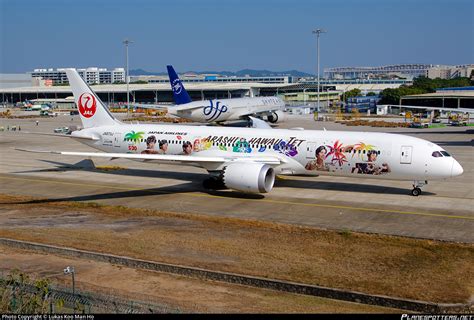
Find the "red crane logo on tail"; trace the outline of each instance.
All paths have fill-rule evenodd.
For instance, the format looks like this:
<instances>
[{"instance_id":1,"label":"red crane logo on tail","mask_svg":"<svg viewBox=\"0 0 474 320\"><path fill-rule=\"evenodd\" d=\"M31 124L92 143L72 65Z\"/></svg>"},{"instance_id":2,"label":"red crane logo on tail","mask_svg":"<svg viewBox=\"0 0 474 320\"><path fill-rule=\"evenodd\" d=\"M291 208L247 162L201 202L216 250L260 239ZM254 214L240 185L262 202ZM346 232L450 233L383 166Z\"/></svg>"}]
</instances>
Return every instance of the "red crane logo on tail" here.
<instances>
[{"instance_id":1,"label":"red crane logo on tail","mask_svg":"<svg viewBox=\"0 0 474 320\"><path fill-rule=\"evenodd\" d=\"M78 105L79 111L82 116L86 118L90 118L91 117L95 114L97 107L96 99L95 98L92 94L88 93L83 93L79 98Z\"/></svg>"}]
</instances>

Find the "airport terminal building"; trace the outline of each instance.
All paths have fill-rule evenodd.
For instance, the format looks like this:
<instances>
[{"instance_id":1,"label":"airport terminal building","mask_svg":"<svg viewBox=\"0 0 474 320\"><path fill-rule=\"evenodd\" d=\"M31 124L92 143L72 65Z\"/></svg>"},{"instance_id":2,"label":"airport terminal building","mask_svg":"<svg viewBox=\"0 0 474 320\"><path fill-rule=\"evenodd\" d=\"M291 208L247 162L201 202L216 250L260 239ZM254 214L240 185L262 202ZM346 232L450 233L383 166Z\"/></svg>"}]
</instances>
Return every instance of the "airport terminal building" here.
<instances>
[{"instance_id":1,"label":"airport terminal building","mask_svg":"<svg viewBox=\"0 0 474 320\"><path fill-rule=\"evenodd\" d=\"M421 76L433 79L437 78L446 79L450 79L458 77L470 77L470 76L474 69L474 65L472 64L449 66L445 65L423 64L402 64L398 65L391 65L375 67L347 67L325 68L324 73L325 78L332 79L351 79L358 78L363 79L378 78L401 77L411 79Z\"/></svg>"},{"instance_id":2,"label":"airport terminal building","mask_svg":"<svg viewBox=\"0 0 474 320\"><path fill-rule=\"evenodd\" d=\"M313 102L317 100L317 81L312 78L297 78L290 76L224 76L213 74L185 74L180 76L193 100L233 98L263 96L279 96L289 104ZM45 101L49 100L64 99L72 95L64 69L36 69L28 75L0 75L0 104L10 105L27 100ZM323 106L339 102L342 92L358 89L364 94L371 92L377 93L387 88L397 88L403 84L411 84L410 80L396 79L377 80L371 79L351 79L333 80L321 79L319 88L320 92L319 98ZM109 70L103 68L92 67L84 69L78 69L79 74L89 83L104 102L113 104L127 102L127 87L124 83L125 79L124 69L120 68ZM173 104L173 97L167 76L130 76L131 82L129 86L130 102L138 104Z\"/></svg>"},{"instance_id":3,"label":"airport terminal building","mask_svg":"<svg viewBox=\"0 0 474 320\"><path fill-rule=\"evenodd\" d=\"M411 106L423 106L441 108L467 108L474 109L474 86L469 87L445 88L437 89L435 93L430 93L404 96L400 98L400 105Z\"/></svg>"},{"instance_id":4,"label":"airport terminal building","mask_svg":"<svg viewBox=\"0 0 474 320\"><path fill-rule=\"evenodd\" d=\"M124 68L116 68L112 70L109 70L105 68L90 67L88 68L82 68L77 69L78 72L85 81L89 84L100 84L121 83L125 82L125 72ZM67 84L68 80L64 68L53 69L52 67L47 69L35 69L31 74L31 78L39 78L45 80L50 85L60 85Z\"/></svg>"}]
</instances>

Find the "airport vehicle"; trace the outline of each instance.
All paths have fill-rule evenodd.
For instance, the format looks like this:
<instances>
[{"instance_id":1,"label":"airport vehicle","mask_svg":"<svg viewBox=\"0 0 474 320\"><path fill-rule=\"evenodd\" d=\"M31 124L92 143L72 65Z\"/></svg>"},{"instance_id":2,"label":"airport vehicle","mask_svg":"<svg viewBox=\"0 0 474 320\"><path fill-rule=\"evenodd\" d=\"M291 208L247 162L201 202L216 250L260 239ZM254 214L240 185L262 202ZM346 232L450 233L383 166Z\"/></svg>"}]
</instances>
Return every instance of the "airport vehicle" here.
<instances>
[{"instance_id":1,"label":"airport vehicle","mask_svg":"<svg viewBox=\"0 0 474 320\"><path fill-rule=\"evenodd\" d=\"M243 128L227 127L144 124L124 124L115 119L102 102L74 69L65 69L78 107L84 129L72 132L71 137L102 152L49 151L56 154L74 156L128 159L153 163L172 163L198 166L207 170L211 177L204 182L206 187L218 189L222 187L249 193L265 193L272 190L276 175L304 175L313 176L324 175L414 181L412 195L417 197L421 192L421 187L431 180L455 177L463 173L463 168L453 157L439 146L426 140L404 135L383 133L330 131Z\"/></svg>"},{"instance_id":2,"label":"airport vehicle","mask_svg":"<svg viewBox=\"0 0 474 320\"><path fill-rule=\"evenodd\" d=\"M56 128L52 131L55 133L62 133L67 134L71 133L71 131L69 127L65 126L63 127Z\"/></svg>"},{"instance_id":3,"label":"airport vehicle","mask_svg":"<svg viewBox=\"0 0 474 320\"><path fill-rule=\"evenodd\" d=\"M428 128L430 125L430 119L427 118L422 116L421 114L414 116L412 122L410 125L412 128Z\"/></svg>"},{"instance_id":4,"label":"airport vehicle","mask_svg":"<svg viewBox=\"0 0 474 320\"><path fill-rule=\"evenodd\" d=\"M174 99L176 106L167 108L169 113L180 117L198 122L204 122L208 123L215 122L220 122L245 119L249 121L249 116L265 119L271 123L283 122L284 118L283 110L285 105L283 101L277 97L265 97L217 99L197 101L193 102L174 69L170 64L167 68Z\"/></svg>"},{"instance_id":5,"label":"airport vehicle","mask_svg":"<svg viewBox=\"0 0 474 320\"><path fill-rule=\"evenodd\" d=\"M453 126L467 126L467 125L469 121L469 113L464 114L462 113L452 113L454 114L450 114L448 118L448 123Z\"/></svg>"},{"instance_id":6,"label":"airport vehicle","mask_svg":"<svg viewBox=\"0 0 474 320\"><path fill-rule=\"evenodd\" d=\"M441 118L438 114L438 116L436 116L432 119L432 123L441 123L442 121L441 122Z\"/></svg>"}]
</instances>

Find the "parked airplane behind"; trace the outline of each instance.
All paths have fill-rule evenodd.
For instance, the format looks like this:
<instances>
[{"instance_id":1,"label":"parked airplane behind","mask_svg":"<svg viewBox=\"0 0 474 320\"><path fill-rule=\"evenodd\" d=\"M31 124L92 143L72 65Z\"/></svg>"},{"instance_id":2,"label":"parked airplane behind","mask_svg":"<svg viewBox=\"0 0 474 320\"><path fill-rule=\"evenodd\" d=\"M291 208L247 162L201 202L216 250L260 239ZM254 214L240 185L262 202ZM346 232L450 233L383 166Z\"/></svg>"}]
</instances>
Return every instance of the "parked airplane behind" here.
<instances>
[{"instance_id":1,"label":"parked airplane behind","mask_svg":"<svg viewBox=\"0 0 474 320\"><path fill-rule=\"evenodd\" d=\"M235 190L253 193L263 193L272 191L276 174L283 175L306 175L310 176L325 175L364 178L401 180L414 181L412 195L417 196L421 193L421 188L427 181L454 177L463 174L462 166L448 153L439 146L426 140L404 135L383 133L244 128L226 127L188 126L145 124L123 124L113 117L102 102L73 68L66 71L78 108L84 129L72 132L71 137L103 152L52 152L63 155L110 158L121 158L156 163L171 162L202 167L210 173L211 178L207 180L205 185L212 188L225 187Z\"/></svg>"},{"instance_id":2,"label":"parked airplane behind","mask_svg":"<svg viewBox=\"0 0 474 320\"><path fill-rule=\"evenodd\" d=\"M168 108L169 113L177 116L198 122L220 122L245 119L252 116L265 119L272 123L282 122L284 119L284 115L283 111L285 104L280 98L276 97L233 98L227 99L220 99L197 101L193 102L178 76L172 66L168 64L167 68L174 99L177 106Z\"/></svg>"}]
</instances>

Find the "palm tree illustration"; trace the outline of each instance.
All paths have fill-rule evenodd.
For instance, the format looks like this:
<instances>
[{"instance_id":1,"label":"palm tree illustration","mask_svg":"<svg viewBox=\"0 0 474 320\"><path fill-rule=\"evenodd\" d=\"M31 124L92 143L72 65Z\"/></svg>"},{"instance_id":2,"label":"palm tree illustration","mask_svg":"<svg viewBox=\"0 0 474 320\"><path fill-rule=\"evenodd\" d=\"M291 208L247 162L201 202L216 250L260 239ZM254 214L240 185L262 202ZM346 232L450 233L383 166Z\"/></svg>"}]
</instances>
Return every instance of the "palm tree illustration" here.
<instances>
[{"instance_id":1,"label":"palm tree illustration","mask_svg":"<svg viewBox=\"0 0 474 320\"><path fill-rule=\"evenodd\" d=\"M134 132L132 129L132 131L126 134L124 138L124 140L139 141L141 139L143 139L144 132Z\"/></svg>"}]
</instances>

